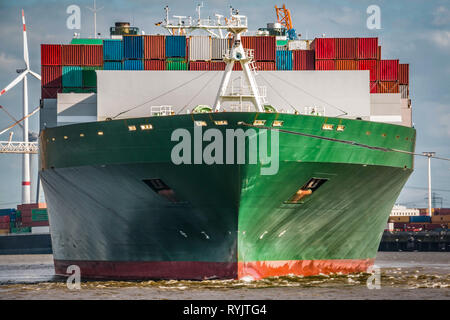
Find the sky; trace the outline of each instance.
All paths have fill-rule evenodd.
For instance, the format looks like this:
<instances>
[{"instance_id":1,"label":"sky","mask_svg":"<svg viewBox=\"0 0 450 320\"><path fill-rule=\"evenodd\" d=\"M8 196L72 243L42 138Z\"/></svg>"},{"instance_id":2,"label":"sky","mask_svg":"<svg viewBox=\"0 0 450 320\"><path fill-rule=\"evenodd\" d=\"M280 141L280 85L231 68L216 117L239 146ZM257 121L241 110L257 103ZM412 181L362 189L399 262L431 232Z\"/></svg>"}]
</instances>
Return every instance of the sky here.
<instances>
[{"instance_id":1,"label":"sky","mask_svg":"<svg viewBox=\"0 0 450 320\"><path fill-rule=\"evenodd\" d=\"M450 158L450 0L391 0L387 1L363 0L302 0L284 2L290 10L294 27L297 32L308 38L321 37L323 33L328 37L379 37L383 59L400 59L401 63L410 63L410 93L413 110L413 122L417 132L416 152L435 151L438 156ZM83 38L93 36L93 13L87 8L93 6L93 1L38 0L0 0L0 91L17 76L16 69L24 67L21 16L21 8L25 10L31 69L40 74L40 43L69 43L74 32L79 32ZM116 21L128 21L148 34L155 33L164 34L165 30L154 25L165 17L164 6L170 6L170 15L196 16L195 6L201 1L181 0L160 1L130 0L97 0L97 8L104 7L97 14L97 32L108 38L110 26ZM247 1L227 1L211 0L203 2L202 17L208 17L218 13L228 16L230 4L249 18L249 30L255 30L277 20L274 5L283 5L269 0ZM21 155L0 154L0 208L13 207L21 201ZM416 157L414 171L396 202L412 207L426 207L428 175L427 158ZM450 207L450 161L432 160L432 185L437 197L442 197L444 207ZM16 118L22 118L22 84L0 97L0 103ZM81 10L81 30L69 30L66 25L69 14L65 12L70 5L78 5ZM39 105L40 93L40 82L29 76L29 111ZM371 5L379 6L381 14L381 29L368 29L366 22L369 16L366 9ZM36 199L37 156L32 157L32 199ZM13 122L4 112L0 111L0 130ZM38 114L30 119L30 130L37 132L39 124ZM17 125L14 130L14 140L22 140L21 130ZM0 140L8 140L8 133L1 135Z\"/></svg>"}]
</instances>

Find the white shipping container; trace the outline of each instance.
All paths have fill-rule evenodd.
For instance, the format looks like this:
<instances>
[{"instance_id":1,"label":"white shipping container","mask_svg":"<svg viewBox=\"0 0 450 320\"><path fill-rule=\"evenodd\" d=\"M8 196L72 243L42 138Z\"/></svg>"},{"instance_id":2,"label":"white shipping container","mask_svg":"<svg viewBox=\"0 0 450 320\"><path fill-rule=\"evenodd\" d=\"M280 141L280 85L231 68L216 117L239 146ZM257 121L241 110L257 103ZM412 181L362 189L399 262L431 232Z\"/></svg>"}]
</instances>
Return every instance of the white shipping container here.
<instances>
[{"instance_id":1,"label":"white shipping container","mask_svg":"<svg viewBox=\"0 0 450 320\"><path fill-rule=\"evenodd\" d=\"M223 59L223 55L226 53L229 48L229 39L226 39L212 38L212 59L215 60L221 60Z\"/></svg>"},{"instance_id":2,"label":"white shipping container","mask_svg":"<svg viewBox=\"0 0 450 320\"><path fill-rule=\"evenodd\" d=\"M288 41L288 46L289 50L308 50L309 48L308 41L306 40L292 40Z\"/></svg>"},{"instance_id":3,"label":"white shipping container","mask_svg":"<svg viewBox=\"0 0 450 320\"><path fill-rule=\"evenodd\" d=\"M191 36L189 42L189 59L192 61L210 61L211 59L211 37L209 36Z\"/></svg>"},{"instance_id":4,"label":"white shipping container","mask_svg":"<svg viewBox=\"0 0 450 320\"><path fill-rule=\"evenodd\" d=\"M408 85L399 85L399 93L401 94L401 98L404 99L408 99L409 95L408 91L409 87Z\"/></svg>"},{"instance_id":5,"label":"white shipping container","mask_svg":"<svg viewBox=\"0 0 450 320\"><path fill-rule=\"evenodd\" d=\"M31 229L31 233L48 233L50 232L49 227L50 226L40 226L36 227L32 227Z\"/></svg>"}]
</instances>

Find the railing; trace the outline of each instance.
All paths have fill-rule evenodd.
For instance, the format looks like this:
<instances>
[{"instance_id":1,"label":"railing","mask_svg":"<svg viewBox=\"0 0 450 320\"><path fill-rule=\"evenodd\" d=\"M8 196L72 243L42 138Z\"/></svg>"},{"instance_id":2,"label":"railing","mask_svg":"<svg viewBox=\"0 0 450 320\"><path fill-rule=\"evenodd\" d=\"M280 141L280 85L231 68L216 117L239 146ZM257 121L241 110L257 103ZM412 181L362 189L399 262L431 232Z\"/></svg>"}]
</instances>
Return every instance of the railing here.
<instances>
[{"instance_id":1,"label":"railing","mask_svg":"<svg viewBox=\"0 0 450 320\"><path fill-rule=\"evenodd\" d=\"M251 96L249 97L255 96L250 86L236 86L232 85L225 95L230 96ZM267 97L267 87L263 86L258 86L257 89L260 98L264 98Z\"/></svg>"},{"instance_id":2,"label":"railing","mask_svg":"<svg viewBox=\"0 0 450 320\"><path fill-rule=\"evenodd\" d=\"M246 16L238 15L234 15L231 17L232 18L227 20L227 25L230 27L234 27L247 28L248 23L247 18Z\"/></svg>"},{"instance_id":3,"label":"railing","mask_svg":"<svg viewBox=\"0 0 450 320\"><path fill-rule=\"evenodd\" d=\"M0 153L11 153L22 154L26 153L33 154L37 154L39 149L38 144L37 142L18 142L0 141Z\"/></svg>"},{"instance_id":4,"label":"railing","mask_svg":"<svg viewBox=\"0 0 450 320\"><path fill-rule=\"evenodd\" d=\"M245 48L244 51L246 59L250 59L253 60L254 56L254 49L249 49ZM232 59L232 49L227 49L227 50L224 56L227 59Z\"/></svg>"},{"instance_id":5,"label":"railing","mask_svg":"<svg viewBox=\"0 0 450 320\"><path fill-rule=\"evenodd\" d=\"M311 107L304 107L304 111L303 114L308 115L314 115L323 116L325 113L325 108L321 106L315 106Z\"/></svg>"},{"instance_id":6,"label":"railing","mask_svg":"<svg viewBox=\"0 0 450 320\"><path fill-rule=\"evenodd\" d=\"M164 105L162 106L152 106L151 109L151 116L163 116L170 115L174 114L172 107L173 106Z\"/></svg>"}]
</instances>

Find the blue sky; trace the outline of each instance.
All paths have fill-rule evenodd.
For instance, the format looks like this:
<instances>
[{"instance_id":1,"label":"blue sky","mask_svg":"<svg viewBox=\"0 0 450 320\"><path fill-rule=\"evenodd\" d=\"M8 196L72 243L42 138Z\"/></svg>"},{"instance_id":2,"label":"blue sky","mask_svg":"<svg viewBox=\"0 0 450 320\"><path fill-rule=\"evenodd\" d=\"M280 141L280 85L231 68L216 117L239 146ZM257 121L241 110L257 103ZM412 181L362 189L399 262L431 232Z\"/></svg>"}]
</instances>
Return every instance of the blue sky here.
<instances>
[{"instance_id":1,"label":"blue sky","mask_svg":"<svg viewBox=\"0 0 450 320\"><path fill-rule=\"evenodd\" d=\"M294 28L300 33L311 38L324 34L331 37L348 37L379 36L382 47L382 59L397 58L403 63L410 63L410 90L413 108L413 120L417 133L416 151L435 151L441 156L450 158L450 1L424 1L413 0L369 1L359 0L323 1L284 1L291 11ZM73 3L81 8L81 33L84 38L93 35L93 14L86 8L93 5L93 1L18 0L14 1L0 0L0 88L4 87L17 76L14 70L23 66L21 15L22 7L26 15L31 66L32 70L40 73L40 43L69 43L74 31L66 29L67 7ZM164 33L163 29L157 27L153 24L164 18L164 6L169 5L172 15L186 15L196 16L195 7L199 1L173 0L169 1L119 0L108 1L98 0L97 7L105 7L97 14L97 30L107 37L109 28L116 21L128 21L148 33ZM204 1L203 16L213 16L215 12L227 15L229 6L233 5L249 18L249 29L254 30L276 20L274 5L282 6L282 2L276 3L267 0L251 1L212 1ZM21 155L0 154L0 208L15 206L21 200ZM425 158L416 157L415 170L397 202L424 207L427 182L427 163ZM444 206L450 207L450 162L433 160L432 165L432 181L437 194L444 198ZM0 103L18 119L22 114L22 86L19 85L0 98ZM381 30L370 30L366 28L367 7L374 4L381 8ZM30 110L39 104L40 86L37 80L29 78L29 106ZM7 126L12 122L4 113L0 113L0 129ZM38 131L38 117L34 116L30 122L30 130ZM14 135L15 139L21 139L21 130L17 128ZM34 169L38 165L35 159L33 163ZM7 133L0 140L7 140Z\"/></svg>"}]
</instances>

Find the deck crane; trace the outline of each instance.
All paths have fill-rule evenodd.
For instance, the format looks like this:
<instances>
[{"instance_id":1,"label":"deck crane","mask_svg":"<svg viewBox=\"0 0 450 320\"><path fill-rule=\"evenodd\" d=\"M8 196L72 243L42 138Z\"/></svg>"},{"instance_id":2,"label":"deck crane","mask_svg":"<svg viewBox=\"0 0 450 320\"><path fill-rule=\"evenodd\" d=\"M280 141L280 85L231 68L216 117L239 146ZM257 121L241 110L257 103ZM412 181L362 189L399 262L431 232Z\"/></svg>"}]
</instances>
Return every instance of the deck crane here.
<instances>
[{"instance_id":1,"label":"deck crane","mask_svg":"<svg viewBox=\"0 0 450 320\"><path fill-rule=\"evenodd\" d=\"M278 8L275 4L275 8L277 17L277 22L279 23L287 29L288 37L289 40L296 40L297 38L296 31L293 27L291 17L290 10L286 8L285 4L283 4L281 8Z\"/></svg>"}]
</instances>

